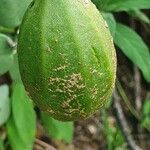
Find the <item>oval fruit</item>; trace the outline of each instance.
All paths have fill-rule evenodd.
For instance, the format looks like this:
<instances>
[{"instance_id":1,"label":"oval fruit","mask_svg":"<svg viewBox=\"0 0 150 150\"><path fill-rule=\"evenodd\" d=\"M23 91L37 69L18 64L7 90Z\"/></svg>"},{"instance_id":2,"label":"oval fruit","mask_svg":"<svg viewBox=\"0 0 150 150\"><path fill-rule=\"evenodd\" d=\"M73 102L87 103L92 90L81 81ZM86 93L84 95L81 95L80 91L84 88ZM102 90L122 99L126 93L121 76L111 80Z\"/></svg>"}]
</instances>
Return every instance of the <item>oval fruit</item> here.
<instances>
[{"instance_id":1,"label":"oval fruit","mask_svg":"<svg viewBox=\"0 0 150 150\"><path fill-rule=\"evenodd\" d=\"M64 121L69 121L87 118L93 114L103 106L112 94L112 90L114 86L116 70L116 58L115 51L110 33L107 25L92 2L89 0L35 0L29 7L25 15L21 26L18 44L18 54L20 71L24 85L31 98L40 109L47 112L56 119Z\"/></svg>"}]
</instances>

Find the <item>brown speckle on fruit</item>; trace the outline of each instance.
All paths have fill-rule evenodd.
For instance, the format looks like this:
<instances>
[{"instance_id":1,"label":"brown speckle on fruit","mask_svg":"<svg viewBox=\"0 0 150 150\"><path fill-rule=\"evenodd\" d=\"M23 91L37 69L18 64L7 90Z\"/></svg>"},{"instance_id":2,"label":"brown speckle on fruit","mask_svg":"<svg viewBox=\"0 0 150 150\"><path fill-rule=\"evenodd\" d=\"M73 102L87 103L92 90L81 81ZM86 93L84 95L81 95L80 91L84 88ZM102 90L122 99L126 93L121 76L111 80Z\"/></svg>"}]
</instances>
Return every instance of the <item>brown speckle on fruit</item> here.
<instances>
[{"instance_id":1,"label":"brown speckle on fruit","mask_svg":"<svg viewBox=\"0 0 150 150\"><path fill-rule=\"evenodd\" d=\"M59 67L58 66L55 70L54 68L53 71L58 71L65 70L68 66L69 65L64 65Z\"/></svg>"}]
</instances>

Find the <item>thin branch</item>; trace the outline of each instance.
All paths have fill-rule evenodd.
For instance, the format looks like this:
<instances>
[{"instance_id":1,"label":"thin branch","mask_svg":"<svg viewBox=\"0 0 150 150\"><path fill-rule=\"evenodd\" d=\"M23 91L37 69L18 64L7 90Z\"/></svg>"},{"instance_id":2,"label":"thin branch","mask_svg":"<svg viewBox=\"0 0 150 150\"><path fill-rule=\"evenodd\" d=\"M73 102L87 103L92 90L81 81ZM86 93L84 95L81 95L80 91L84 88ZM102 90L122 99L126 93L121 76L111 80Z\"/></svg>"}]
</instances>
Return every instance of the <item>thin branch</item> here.
<instances>
[{"instance_id":1,"label":"thin branch","mask_svg":"<svg viewBox=\"0 0 150 150\"><path fill-rule=\"evenodd\" d=\"M39 145L35 144L34 147L34 149L32 150L44 150L42 149L44 148Z\"/></svg>"},{"instance_id":2,"label":"thin branch","mask_svg":"<svg viewBox=\"0 0 150 150\"><path fill-rule=\"evenodd\" d=\"M137 146L130 132L127 122L122 109L120 102L120 98L117 92L115 90L113 94L114 103L114 107L116 111L116 117L118 121L122 132L128 145L130 149L131 150L142 150L138 145Z\"/></svg>"},{"instance_id":3,"label":"thin branch","mask_svg":"<svg viewBox=\"0 0 150 150\"><path fill-rule=\"evenodd\" d=\"M35 144L40 145L40 147L42 147L46 150L57 150L55 148L44 142L38 139L36 139L35 142Z\"/></svg>"},{"instance_id":4,"label":"thin branch","mask_svg":"<svg viewBox=\"0 0 150 150\"><path fill-rule=\"evenodd\" d=\"M135 116L137 120L140 120L140 115L139 114L132 105L129 100L125 92L124 91L124 90L119 81L116 82L116 87L120 95L127 106L131 113Z\"/></svg>"},{"instance_id":5,"label":"thin branch","mask_svg":"<svg viewBox=\"0 0 150 150\"><path fill-rule=\"evenodd\" d=\"M134 75L135 85L134 90L135 88L135 101L136 109L139 113L140 111L142 106L141 93L141 78L140 73L137 67L135 66L134 65L134 70L135 74Z\"/></svg>"}]
</instances>

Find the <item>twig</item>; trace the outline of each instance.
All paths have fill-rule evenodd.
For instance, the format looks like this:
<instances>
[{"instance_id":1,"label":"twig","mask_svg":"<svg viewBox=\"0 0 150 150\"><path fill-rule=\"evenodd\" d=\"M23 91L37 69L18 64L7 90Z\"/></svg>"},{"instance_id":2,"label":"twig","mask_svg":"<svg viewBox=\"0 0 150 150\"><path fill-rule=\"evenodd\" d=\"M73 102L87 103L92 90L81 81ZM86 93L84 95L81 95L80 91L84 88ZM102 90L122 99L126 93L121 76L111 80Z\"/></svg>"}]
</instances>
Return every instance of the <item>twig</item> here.
<instances>
[{"instance_id":1,"label":"twig","mask_svg":"<svg viewBox=\"0 0 150 150\"><path fill-rule=\"evenodd\" d=\"M129 100L125 92L124 91L124 90L119 81L118 82L117 80L116 85L117 90L125 103L130 111L136 118L138 120L140 120L140 115L139 114L132 105Z\"/></svg>"},{"instance_id":2,"label":"twig","mask_svg":"<svg viewBox=\"0 0 150 150\"><path fill-rule=\"evenodd\" d=\"M117 92L115 90L113 94L114 103L114 107L116 111L116 116L120 126L123 134L128 145L131 150L143 150L138 146L137 146L131 134L130 135L130 131L125 117L120 103L120 98Z\"/></svg>"},{"instance_id":3,"label":"twig","mask_svg":"<svg viewBox=\"0 0 150 150\"><path fill-rule=\"evenodd\" d=\"M44 150L42 149L44 148L39 145L35 144L34 146L34 150Z\"/></svg>"},{"instance_id":4,"label":"twig","mask_svg":"<svg viewBox=\"0 0 150 150\"><path fill-rule=\"evenodd\" d=\"M57 150L55 148L44 142L38 139L36 139L35 142L35 144L39 145L45 149L43 150Z\"/></svg>"},{"instance_id":5,"label":"twig","mask_svg":"<svg viewBox=\"0 0 150 150\"><path fill-rule=\"evenodd\" d=\"M135 66L134 65L134 69L135 75L134 73L135 86L134 90L135 88L135 101L136 109L139 113L140 111L142 106L141 97L141 83L140 85L141 78L140 73L137 67Z\"/></svg>"}]
</instances>

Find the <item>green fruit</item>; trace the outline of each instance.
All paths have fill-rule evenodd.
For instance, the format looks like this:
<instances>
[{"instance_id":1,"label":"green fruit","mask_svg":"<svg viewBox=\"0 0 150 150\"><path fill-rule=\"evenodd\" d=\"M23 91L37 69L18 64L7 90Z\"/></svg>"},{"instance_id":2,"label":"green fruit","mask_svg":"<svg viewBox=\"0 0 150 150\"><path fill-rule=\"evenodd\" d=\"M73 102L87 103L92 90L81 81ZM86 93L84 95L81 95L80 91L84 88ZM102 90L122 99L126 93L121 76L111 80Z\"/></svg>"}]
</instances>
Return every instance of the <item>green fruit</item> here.
<instances>
[{"instance_id":1,"label":"green fruit","mask_svg":"<svg viewBox=\"0 0 150 150\"><path fill-rule=\"evenodd\" d=\"M104 105L111 95L115 80L116 68L116 57L112 39L107 25L92 2L89 0L35 0L29 7L25 15L21 26L18 44L18 52L20 71L24 85L31 98L40 109L47 112L56 119L64 121L69 121L87 118L93 114Z\"/></svg>"}]
</instances>

